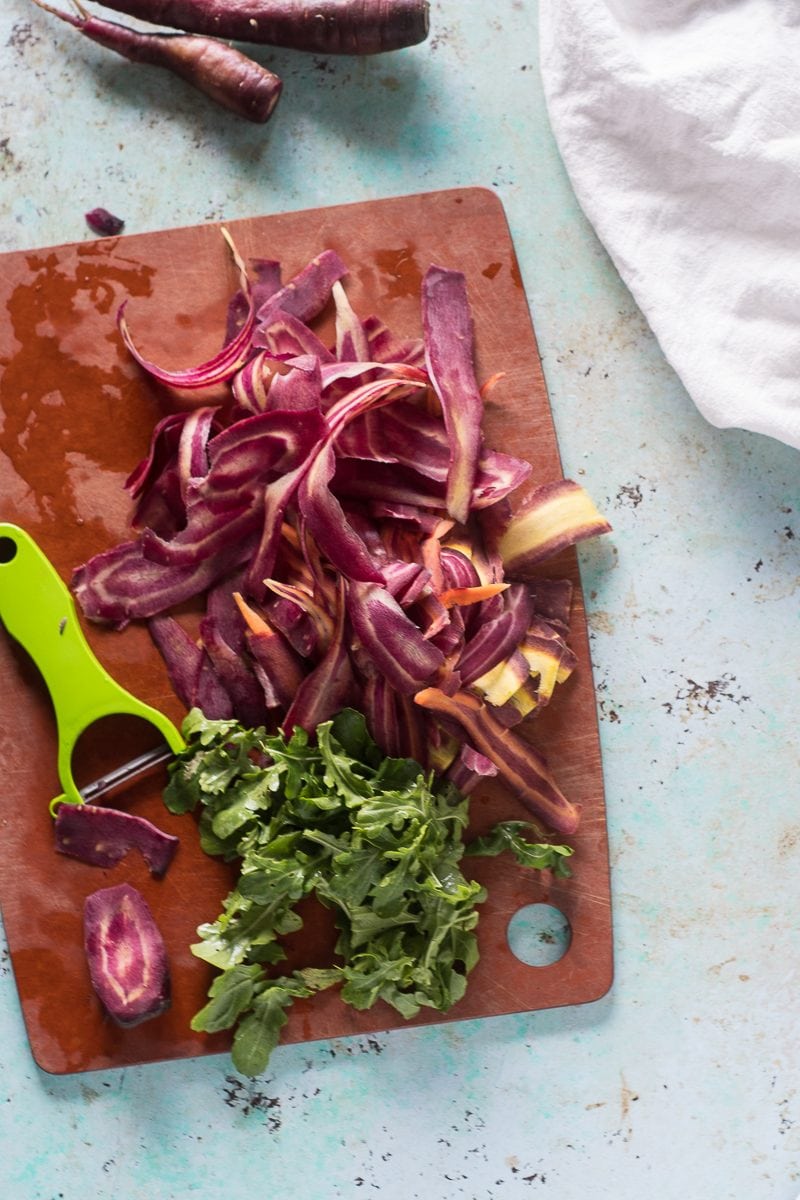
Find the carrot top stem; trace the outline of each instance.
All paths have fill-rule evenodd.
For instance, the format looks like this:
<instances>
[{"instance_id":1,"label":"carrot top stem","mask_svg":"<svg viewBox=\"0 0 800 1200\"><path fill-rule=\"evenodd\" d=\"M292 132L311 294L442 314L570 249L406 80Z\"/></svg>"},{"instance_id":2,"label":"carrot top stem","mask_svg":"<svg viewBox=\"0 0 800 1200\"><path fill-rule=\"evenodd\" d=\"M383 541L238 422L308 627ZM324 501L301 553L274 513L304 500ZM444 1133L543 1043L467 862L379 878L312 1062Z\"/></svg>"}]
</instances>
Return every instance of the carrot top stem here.
<instances>
[{"instance_id":1,"label":"carrot top stem","mask_svg":"<svg viewBox=\"0 0 800 1200\"><path fill-rule=\"evenodd\" d=\"M56 8L43 0L33 0L33 3L48 13L78 28L82 26L88 18L88 14L76 0L71 0L77 10L78 16L75 16L61 9Z\"/></svg>"}]
</instances>

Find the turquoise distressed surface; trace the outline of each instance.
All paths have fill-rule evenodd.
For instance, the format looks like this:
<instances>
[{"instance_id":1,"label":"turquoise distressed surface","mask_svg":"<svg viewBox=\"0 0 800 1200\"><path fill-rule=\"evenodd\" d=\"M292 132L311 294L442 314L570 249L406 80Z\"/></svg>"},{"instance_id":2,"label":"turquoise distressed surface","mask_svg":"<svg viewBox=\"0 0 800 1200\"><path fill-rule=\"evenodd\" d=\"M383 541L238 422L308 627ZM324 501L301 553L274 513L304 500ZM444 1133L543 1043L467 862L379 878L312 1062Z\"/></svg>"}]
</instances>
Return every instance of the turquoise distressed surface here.
<instances>
[{"instance_id":1,"label":"turquoise distressed surface","mask_svg":"<svg viewBox=\"0 0 800 1200\"><path fill-rule=\"evenodd\" d=\"M377 1195L389 1200L531 1200L535 1197L683 1200L794 1200L800 1190L800 1110L796 1005L800 839L797 663L800 479L796 452L751 434L713 430L698 416L576 205L549 131L537 72L536 5L526 0L434 0L427 45L368 61L321 59L277 51L268 60L287 82L277 115L266 129L240 124L170 77L115 62L24 0L5 0L0 13L0 249L28 248L88 237L82 212L99 204L124 217L129 232L454 186L491 186L505 203L537 329L566 473L582 481L614 524L614 535L581 553L591 629L609 811L617 976L610 996L585 1007L279 1049L264 1079L243 1080L224 1057L62 1078L40 1074L29 1054L6 952L0 965L0 1195L15 1200L246 1198L290 1194L317 1200Z\"/></svg>"}]
</instances>

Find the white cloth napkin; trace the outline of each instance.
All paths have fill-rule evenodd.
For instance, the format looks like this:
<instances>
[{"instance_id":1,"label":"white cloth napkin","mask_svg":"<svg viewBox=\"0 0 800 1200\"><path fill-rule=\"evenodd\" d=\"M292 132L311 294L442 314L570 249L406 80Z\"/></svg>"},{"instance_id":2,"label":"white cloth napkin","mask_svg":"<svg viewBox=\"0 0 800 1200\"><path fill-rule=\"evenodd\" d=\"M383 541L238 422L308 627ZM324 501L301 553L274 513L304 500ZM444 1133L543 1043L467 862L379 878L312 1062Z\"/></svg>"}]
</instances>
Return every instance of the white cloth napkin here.
<instances>
[{"instance_id":1,"label":"white cloth napkin","mask_svg":"<svg viewBox=\"0 0 800 1200\"><path fill-rule=\"evenodd\" d=\"M701 412L716 427L738 427L769 435L800 449L800 4L795 0L540 0L541 71L551 125L578 200L648 321L665 354Z\"/></svg>"}]
</instances>

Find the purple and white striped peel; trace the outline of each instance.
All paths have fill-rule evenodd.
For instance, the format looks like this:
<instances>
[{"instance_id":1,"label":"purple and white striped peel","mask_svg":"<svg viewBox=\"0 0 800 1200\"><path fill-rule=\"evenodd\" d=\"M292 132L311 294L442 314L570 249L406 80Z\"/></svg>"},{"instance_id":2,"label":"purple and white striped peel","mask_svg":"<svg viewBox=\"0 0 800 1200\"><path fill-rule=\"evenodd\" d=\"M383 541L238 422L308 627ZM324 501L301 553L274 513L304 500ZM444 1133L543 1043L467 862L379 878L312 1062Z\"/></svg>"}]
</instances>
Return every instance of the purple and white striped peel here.
<instances>
[{"instance_id":1,"label":"purple and white striped peel","mask_svg":"<svg viewBox=\"0 0 800 1200\"><path fill-rule=\"evenodd\" d=\"M611 525L598 511L586 490L572 480L562 479L538 487L521 503L498 539L497 548L507 572L511 575L521 575L562 550L581 541L610 531Z\"/></svg>"},{"instance_id":2,"label":"purple and white striped peel","mask_svg":"<svg viewBox=\"0 0 800 1200\"><path fill-rule=\"evenodd\" d=\"M347 592L348 614L356 636L376 667L400 694L411 694L428 684L444 664L444 655L429 641L424 638L419 628L406 614L386 588L376 583L349 581Z\"/></svg>"}]
</instances>

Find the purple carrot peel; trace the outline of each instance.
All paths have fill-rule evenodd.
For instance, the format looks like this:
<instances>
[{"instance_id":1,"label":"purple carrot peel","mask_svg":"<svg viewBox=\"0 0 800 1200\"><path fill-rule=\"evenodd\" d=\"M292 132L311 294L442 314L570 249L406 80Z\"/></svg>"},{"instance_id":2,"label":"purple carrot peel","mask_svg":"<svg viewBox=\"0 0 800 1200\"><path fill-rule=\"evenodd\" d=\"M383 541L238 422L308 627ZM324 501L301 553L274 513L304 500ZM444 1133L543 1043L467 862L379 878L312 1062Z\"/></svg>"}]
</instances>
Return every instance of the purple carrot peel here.
<instances>
[{"instance_id":1,"label":"purple carrot peel","mask_svg":"<svg viewBox=\"0 0 800 1200\"><path fill-rule=\"evenodd\" d=\"M509 574L528 572L546 559L581 541L610 531L610 525L600 514L585 489L571 480L562 479L539 487L533 491L512 515L499 537L496 547Z\"/></svg>"},{"instance_id":2,"label":"purple carrot peel","mask_svg":"<svg viewBox=\"0 0 800 1200\"><path fill-rule=\"evenodd\" d=\"M91 865L107 868L113 867L132 850L140 851L154 877L161 878L166 872L178 848L179 839L164 832L144 818L111 808L87 804L75 804L61 803L58 809L54 825L56 850Z\"/></svg>"},{"instance_id":3,"label":"purple carrot peel","mask_svg":"<svg viewBox=\"0 0 800 1200\"><path fill-rule=\"evenodd\" d=\"M307 325L322 312L330 300L334 285L348 273L343 261L335 251L327 250L314 258L284 286L275 291L257 310L257 321L268 328L271 315L280 312L289 314Z\"/></svg>"},{"instance_id":4,"label":"purple carrot peel","mask_svg":"<svg viewBox=\"0 0 800 1200\"><path fill-rule=\"evenodd\" d=\"M168 371L149 361L120 321L125 343L153 381L180 390L181 411L159 421L145 459L129 475L136 537L78 567L72 585L86 617L119 626L145 618L182 702L212 717L233 717L244 724L311 731L344 704L362 711L383 753L409 755L472 790L496 774L550 829L570 833L578 824L578 810L562 793L542 757L516 731L521 722L543 709L577 664L568 643L571 583L540 574L547 558L610 528L584 490L570 480L531 481L531 465L483 443L483 390L478 385L466 278L459 272L433 266L424 276L420 306L421 339L397 336L376 318L361 319L345 294L346 266L332 249L286 276L272 259L244 263L227 237L240 277L217 355L187 371ZM186 604L195 610L197 635L190 637L176 620ZM186 413L186 385L196 388L198 403ZM214 406L203 400L203 384L216 384Z\"/></svg>"},{"instance_id":5,"label":"purple carrot peel","mask_svg":"<svg viewBox=\"0 0 800 1200\"><path fill-rule=\"evenodd\" d=\"M481 426L483 403L475 376L472 322L466 290L466 281L462 273L431 266L423 279L422 316L426 347L426 362L431 381L440 402L450 447L450 458L447 477L447 510L458 522L465 523L469 516L481 445Z\"/></svg>"},{"instance_id":6,"label":"purple carrot peel","mask_svg":"<svg viewBox=\"0 0 800 1200\"><path fill-rule=\"evenodd\" d=\"M348 614L356 635L374 666L400 695L413 693L434 677L445 661L441 651L424 638L420 630L397 603L385 587L374 583L351 581L348 588Z\"/></svg>"}]
</instances>

